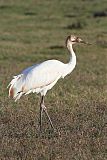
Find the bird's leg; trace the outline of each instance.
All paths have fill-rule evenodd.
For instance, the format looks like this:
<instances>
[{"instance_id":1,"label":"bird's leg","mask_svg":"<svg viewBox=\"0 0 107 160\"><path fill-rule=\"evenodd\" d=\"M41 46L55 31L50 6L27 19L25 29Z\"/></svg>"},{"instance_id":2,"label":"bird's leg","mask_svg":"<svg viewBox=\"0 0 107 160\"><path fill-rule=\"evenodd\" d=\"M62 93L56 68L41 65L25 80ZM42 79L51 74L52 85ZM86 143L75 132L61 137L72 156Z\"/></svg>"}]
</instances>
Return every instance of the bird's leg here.
<instances>
[{"instance_id":1,"label":"bird's leg","mask_svg":"<svg viewBox=\"0 0 107 160\"><path fill-rule=\"evenodd\" d=\"M47 109L44 105L44 110L48 118L50 124L53 129L54 131L55 129L52 122L50 117L47 111Z\"/></svg>"},{"instance_id":2,"label":"bird's leg","mask_svg":"<svg viewBox=\"0 0 107 160\"><path fill-rule=\"evenodd\" d=\"M40 132L42 129L42 120L43 110L43 106L42 108L43 104L43 100L44 102L43 97L44 96L42 96L40 104Z\"/></svg>"},{"instance_id":3,"label":"bird's leg","mask_svg":"<svg viewBox=\"0 0 107 160\"><path fill-rule=\"evenodd\" d=\"M44 111L48 118L50 124L54 131L55 129L52 122L47 110L46 106L44 104L44 96L42 96L40 107L40 129L41 131L42 123L42 112Z\"/></svg>"}]
</instances>

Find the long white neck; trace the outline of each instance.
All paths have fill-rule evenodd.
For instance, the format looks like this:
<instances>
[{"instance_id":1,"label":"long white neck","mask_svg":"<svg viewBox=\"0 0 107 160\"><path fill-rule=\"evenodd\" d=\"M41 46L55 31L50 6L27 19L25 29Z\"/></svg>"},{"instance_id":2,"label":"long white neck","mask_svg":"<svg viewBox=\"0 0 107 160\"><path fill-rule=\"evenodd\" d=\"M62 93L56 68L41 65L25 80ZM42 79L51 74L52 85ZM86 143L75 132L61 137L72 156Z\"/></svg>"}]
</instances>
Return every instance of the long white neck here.
<instances>
[{"instance_id":1,"label":"long white neck","mask_svg":"<svg viewBox=\"0 0 107 160\"><path fill-rule=\"evenodd\" d=\"M68 64L72 69L72 71L75 67L76 63L76 56L72 46L72 44L70 44L68 49L70 53L70 59Z\"/></svg>"},{"instance_id":2,"label":"long white neck","mask_svg":"<svg viewBox=\"0 0 107 160\"><path fill-rule=\"evenodd\" d=\"M66 65L63 76L64 77L72 72L76 65L76 56L72 47L72 44L68 44L70 45L68 46L67 47L70 53L70 60L69 61Z\"/></svg>"}]
</instances>

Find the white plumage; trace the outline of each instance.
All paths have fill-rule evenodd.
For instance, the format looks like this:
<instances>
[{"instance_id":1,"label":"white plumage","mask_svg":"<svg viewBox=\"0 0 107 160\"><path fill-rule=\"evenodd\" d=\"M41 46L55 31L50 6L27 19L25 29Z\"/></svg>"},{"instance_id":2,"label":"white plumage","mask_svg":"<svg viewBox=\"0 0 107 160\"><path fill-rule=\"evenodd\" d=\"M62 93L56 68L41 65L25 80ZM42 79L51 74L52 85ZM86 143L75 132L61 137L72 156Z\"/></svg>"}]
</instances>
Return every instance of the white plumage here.
<instances>
[{"instance_id":1,"label":"white plumage","mask_svg":"<svg viewBox=\"0 0 107 160\"><path fill-rule=\"evenodd\" d=\"M19 75L18 76L14 76L14 78L10 83L9 95L12 96L15 100L15 101L19 99L20 98L22 94L28 94L32 92L40 93L45 96L46 92L54 86L58 79L63 78L64 78L67 73L68 75L69 69L69 65L67 64L65 64L57 60L49 60L47 61L46 61L37 65L35 65L26 69Z\"/></svg>"},{"instance_id":2,"label":"white plumage","mask_svg":"<svg viewBox=\"0 0 107 160\"><path fill-rule=\"evenodd\" d=\"M44 110L45 110L46 114L47 114L48 118L50 118L47 112L46 112L46 107L44 106L44 102L43 97L46 95L47 91L51 89L56 83L60 78L64 78L67 74L71 73L74 68L75 68L76 62L76 57L72 47L73 44L77 42L82 42L83 44L84 40L83 42L80 38L70 35L72 36L68 36L66 41L66 45L70 53L70 59L69 63L65 64L64 63L57 60L49 60L45 61L42 63L34 65L22 71L22 73L16 76L15 75L9 85L10 86L9 91L9 96L14 98L16 102L23 94L28 94L32 92L35 93L40 93L42 97L41 104L40 102L42 110ZM40 113L40 129L41 127L42 119L41 117L42 111ZM50 122L52 127L54 128L52 123L50 119L49 120Z\"/></svg>"}]
</instances>

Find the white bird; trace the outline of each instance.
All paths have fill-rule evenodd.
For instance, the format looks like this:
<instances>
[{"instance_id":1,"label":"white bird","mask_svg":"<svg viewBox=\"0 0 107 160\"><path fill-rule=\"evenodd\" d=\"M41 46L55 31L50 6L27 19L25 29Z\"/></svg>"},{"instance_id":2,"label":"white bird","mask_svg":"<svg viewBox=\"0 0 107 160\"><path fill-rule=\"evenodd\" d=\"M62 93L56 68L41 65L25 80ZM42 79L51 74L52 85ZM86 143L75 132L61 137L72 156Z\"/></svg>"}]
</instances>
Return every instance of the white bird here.
<instances>
[{"instance_id":1,"label":"white bird","mask_svg":"<svg viewBox=\"0 0 107 160\"><path fill-rule=\"evenodd\" d=\"M32 92L35 93L39 93L41 94L40 111L40 131L42 128L42 115L43 111L45 112L47 116L51 126L54 130L54 127L49 115L45 106L44 101L44 96L46 95L47 91L51 89L56 83L60 78L64 78L64 77L72 72L76 65L76 56L73 50L73 49L72 45L76 43L86 43L87 45L87 42L85 42L80 38L73 35L71 35L67 37L66 42L66 46L68 50L70 53L70 59L68 63L66 63L66 64L58 60L48 60L43 62L39 64L36 64L22 71L22 73L16 76L14 76L12 80L8 86L10 86L9 91L9 96L15 99L16 102L24 93L26 95Z\"/></svg>"}]
</instances>

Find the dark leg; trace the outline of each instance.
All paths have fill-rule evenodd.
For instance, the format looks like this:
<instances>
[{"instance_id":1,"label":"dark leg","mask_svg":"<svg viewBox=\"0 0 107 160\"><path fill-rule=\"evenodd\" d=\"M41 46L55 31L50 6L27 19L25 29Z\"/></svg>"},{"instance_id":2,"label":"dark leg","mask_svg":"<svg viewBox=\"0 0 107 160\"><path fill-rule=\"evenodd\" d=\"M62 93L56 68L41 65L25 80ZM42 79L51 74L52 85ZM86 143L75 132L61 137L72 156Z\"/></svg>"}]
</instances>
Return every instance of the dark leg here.
<instances>
[{"instance_id":1,"label":"dark leg","mask_svg":"<svg viewBox=\"0 0 107 160\"><path fill-rule=\"evenodd\" d=\"M47 111L47 109L44 104L44 96L42 96L40 106L40 131L42 128L42 116L43 110L47 116L48 119L50 124L54 131L55 129L52 122L50 117Z\"/></svg>"},{"instance_id":2,"label":"dark leg","mask_svg":"<svg viewBox=\"0 0 107 160\"><path fill-rule=\"evenodd\" d=\"M40 132L42 129L42 120L43 110L42 106L43 102L43 96L42 96L40 104Z\"/></svg>"}]
</instances>

